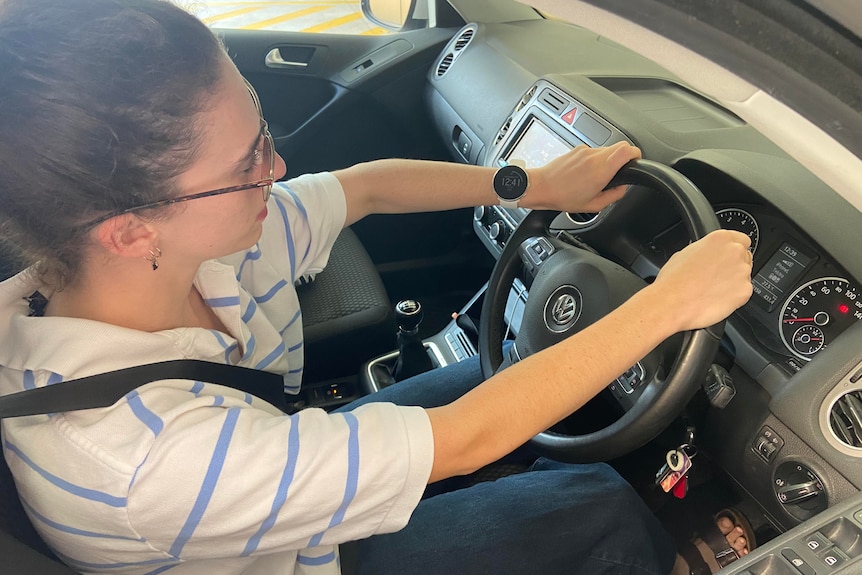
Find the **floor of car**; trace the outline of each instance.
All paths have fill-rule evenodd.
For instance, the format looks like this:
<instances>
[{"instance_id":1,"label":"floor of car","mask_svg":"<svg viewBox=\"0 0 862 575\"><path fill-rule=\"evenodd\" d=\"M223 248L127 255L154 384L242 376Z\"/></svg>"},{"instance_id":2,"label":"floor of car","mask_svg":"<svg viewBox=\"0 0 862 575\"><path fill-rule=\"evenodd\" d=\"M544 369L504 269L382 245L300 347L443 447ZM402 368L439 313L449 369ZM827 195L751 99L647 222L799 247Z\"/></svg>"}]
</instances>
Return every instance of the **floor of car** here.
<instances>
[{"instance_id":1,"label":"floor of car","mask_svg":"<svg viewBox=\"0 0 862 575\"><path fill-rule=\"evenodd\" d=\"M654 442L619 460L612 462L613 466L631 483L674 540L678 549L697 534L701 526L724 508L733 507L740 511L751 523L758 544L765 543L779 534L762 514L754 501L742 496L734 489L721 471L711 462L705 453L694 457L689 479L688 494L682 500L666 492L655 484L655 476L667 450L667 445Z\"/></svg>"}]
</instances>

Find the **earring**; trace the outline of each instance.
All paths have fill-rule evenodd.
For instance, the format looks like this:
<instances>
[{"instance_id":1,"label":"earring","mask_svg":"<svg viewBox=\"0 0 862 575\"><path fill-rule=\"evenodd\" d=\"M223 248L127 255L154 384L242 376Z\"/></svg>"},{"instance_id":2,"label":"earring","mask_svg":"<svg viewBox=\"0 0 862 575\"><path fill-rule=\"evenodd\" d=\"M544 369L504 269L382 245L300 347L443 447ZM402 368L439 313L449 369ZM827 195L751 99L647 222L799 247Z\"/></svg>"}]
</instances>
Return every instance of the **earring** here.
<instances>
[{"instance_id":1,"label":"earring","mask_svg":"<svg viewBox=\"0 0 862 575\"><path fill-rule=\"evenodd\" d=\"M157 247L149 250L149 257L145 257L146 260L149 261L152 266L153 271L157 270L159 266L158 258L162 255L161 249Z\"/></svg>"}]
</instances>

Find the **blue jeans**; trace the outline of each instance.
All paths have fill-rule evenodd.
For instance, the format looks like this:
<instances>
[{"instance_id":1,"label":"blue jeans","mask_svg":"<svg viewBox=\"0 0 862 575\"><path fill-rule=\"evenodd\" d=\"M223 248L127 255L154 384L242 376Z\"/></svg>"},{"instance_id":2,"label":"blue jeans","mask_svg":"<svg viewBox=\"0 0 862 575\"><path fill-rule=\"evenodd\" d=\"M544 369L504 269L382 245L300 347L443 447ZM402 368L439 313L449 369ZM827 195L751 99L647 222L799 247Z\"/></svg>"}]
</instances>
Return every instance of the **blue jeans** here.
<instances>
[{"instance_id":1,"label":"blue jeans","mask_svg":"<svg viewBox=\"0 0 862 575\"><path fill-rule=\"evenodd\" d=\"M665 575L671 571L676 556L672 540L630 485L607 464L567 464L540 458L525 472L422 499L406 527L396 533L373 536L359 542L358 575L462 575L485 574L551 575L564 573L576 575L613 574ZM483 381L478 360L474 358L448 367L427 372L355 401L339 410L349 410L364 403L385 401L403 405L434 407L449 403Z\"/></svg>"}]
</instances>

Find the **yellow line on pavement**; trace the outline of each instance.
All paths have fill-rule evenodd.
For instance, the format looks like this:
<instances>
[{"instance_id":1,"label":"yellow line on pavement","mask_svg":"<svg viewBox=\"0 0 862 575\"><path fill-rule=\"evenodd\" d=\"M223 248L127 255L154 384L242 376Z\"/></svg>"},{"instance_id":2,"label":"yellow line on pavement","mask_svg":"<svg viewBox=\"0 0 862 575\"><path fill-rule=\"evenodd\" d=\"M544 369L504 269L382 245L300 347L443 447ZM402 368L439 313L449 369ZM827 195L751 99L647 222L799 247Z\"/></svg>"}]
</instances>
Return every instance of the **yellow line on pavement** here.
<instances>
[{"instance_id":1,"label":"yellow line on pavement","mask_svg":"<svg viewBox=\"0 0 862 575\"><path fill-rule=\"evenodd\" d=\"M240 4L248 6L266 7L273 6L290 6L315 4L319 5L323 4L330 5L334 5L357 4L356 0L302 0L290 1L268 2L261 1L257 2L244 2L241 0L233 0L235 1L212 2L207 2L207 6L232 6Z\"/></svg>"},{"instance_id":2,"label":"yellow line on pavement","mask_svg":"<svg viewBox=\"0 0 862 575\"><path fill-rule=\"evenodd\" d=\"M361 13L353 13L342 17L334 19L324 23L301 30L301 32L314 33L318 33L355 21L363 17Z\"/></svg>"},{"instance_id":3,"label":"yellow line on pavement","mask_svg":"<svg viewBox=\"0 0 862 575\"><path fill-rule=\"evenodd\" d=\"M361 31L360 35L384 35L388 33L388 31L380 27L376 27L362 32Z\"/></svg>"},{"instance_id":4,"label":"yellow line on pavement","mask_svg":"<svg viewBox=\"0 0 862 575\"><path fill-rule=\"evenodd\" d=\"M203 18L202 21L207 24L227 19L259 10L263 6L254 6L239 9Z\"/></svg>"},{"instance_id":5,"label":"yellow line on pavement","mask_svg":"<svg viewBox=\"0 0 862 575\"><path fill-rule=\"evenodd\" d=\"M326 6L316 6L301 10L300 10L265 20L260 21L240 27L243 29L249 30L258 29L264 29L270 26L308 15L326 10L329 8Z\"/></svg>"}]
</instances>

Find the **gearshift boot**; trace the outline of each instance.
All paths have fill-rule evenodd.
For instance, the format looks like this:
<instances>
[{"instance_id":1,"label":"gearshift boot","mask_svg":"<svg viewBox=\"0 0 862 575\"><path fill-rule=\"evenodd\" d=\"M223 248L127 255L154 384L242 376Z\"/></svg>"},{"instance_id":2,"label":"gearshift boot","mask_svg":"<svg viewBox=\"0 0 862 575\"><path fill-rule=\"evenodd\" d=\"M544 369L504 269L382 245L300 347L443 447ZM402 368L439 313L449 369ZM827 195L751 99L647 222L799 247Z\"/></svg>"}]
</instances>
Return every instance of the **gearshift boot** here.
<instances>
[{"instance_id":1,"label":"gearshift boot","mask_svg":"<svg viewBox=\"0 0 862 575\"><path fill-rule=\"evenodd\" d=\"M404 300L396 303L395 311L396 321L398 325L397 341L399 353L392 373L395 380L400 381L434 368L432 362L419 335L419 329L423 316L421 305L417 300Z\"/></svg>"}]
</instances>

